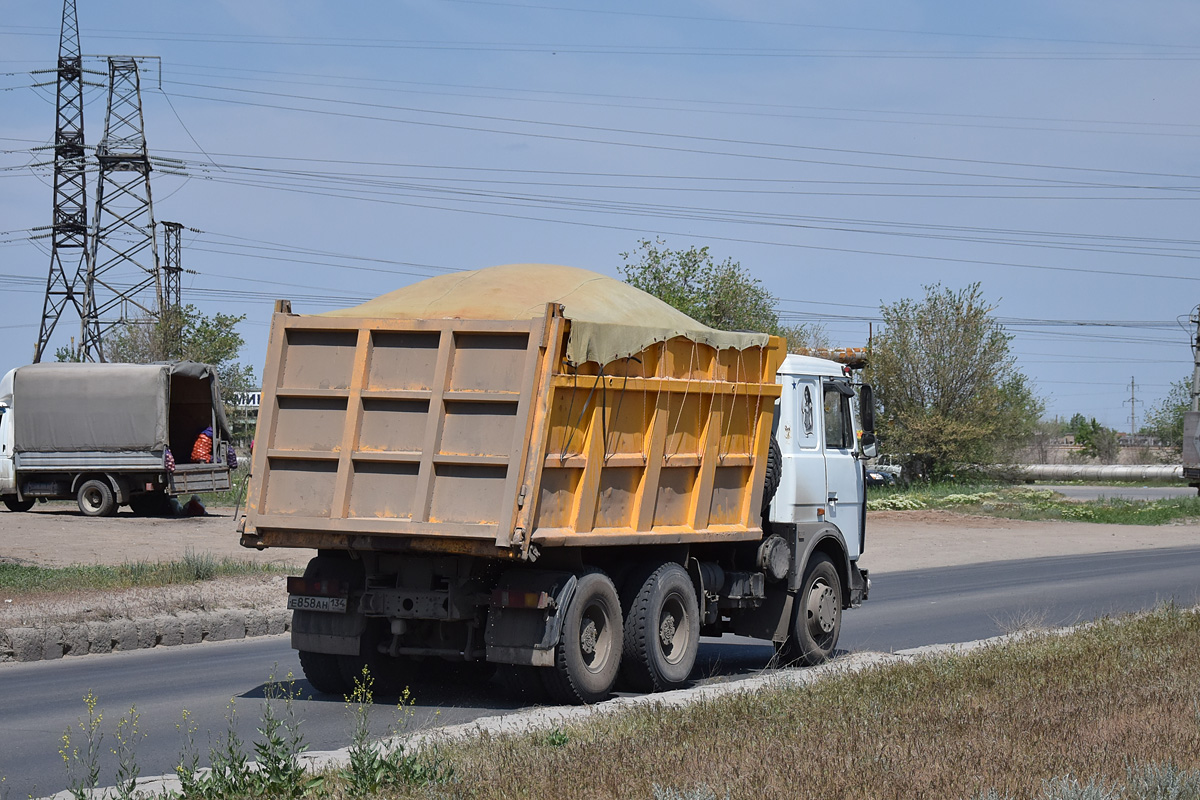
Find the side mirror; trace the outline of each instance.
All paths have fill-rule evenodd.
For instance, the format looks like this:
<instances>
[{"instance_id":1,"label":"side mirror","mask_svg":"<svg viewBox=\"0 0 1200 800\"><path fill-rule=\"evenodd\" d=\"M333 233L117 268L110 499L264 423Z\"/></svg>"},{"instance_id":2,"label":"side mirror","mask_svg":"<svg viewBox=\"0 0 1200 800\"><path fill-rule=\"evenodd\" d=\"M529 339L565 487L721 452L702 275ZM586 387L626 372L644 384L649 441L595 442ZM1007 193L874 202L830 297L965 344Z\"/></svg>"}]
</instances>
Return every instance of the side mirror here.
<instances>
[{"instance_id":1,"label":"side mirror","mask_svg":"<svg viewBox=\"0 0 1200 800\"><path fill-rule=\"evenodd\" d=\"M861 427L864 432L873 434L875 430L873 389L870 385L863 383L859 389L859 418Z\"/></svg>"},{"instance_id":2,"label":"side mirror","mask_svg":"<svg viewBox=\"0 0 1200 800\"><path fill-rule=\"evenodd\" d=\"M869 431L864 431L861 436L859 441L861 454L863 458L868 459L875 458L878 454L878 443L874 433Z\"/></svg>"}]
</instances>

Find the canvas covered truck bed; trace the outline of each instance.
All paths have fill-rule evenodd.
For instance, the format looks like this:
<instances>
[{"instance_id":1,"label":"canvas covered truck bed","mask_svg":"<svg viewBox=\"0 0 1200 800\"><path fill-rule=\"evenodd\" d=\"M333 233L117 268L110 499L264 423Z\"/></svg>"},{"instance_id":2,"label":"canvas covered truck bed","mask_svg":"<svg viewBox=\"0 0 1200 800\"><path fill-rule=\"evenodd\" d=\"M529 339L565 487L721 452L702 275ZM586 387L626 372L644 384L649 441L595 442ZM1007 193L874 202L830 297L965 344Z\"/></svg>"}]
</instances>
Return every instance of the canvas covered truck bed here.
<instances>
[{"instance_id":1,"label":"canvas covered truck bed","mask_svg":"<svg viewBox=\"0 0 1200 800\"><path fill-rule=\"evenodd\" d=\"M250 547L284 546L340 550L421 551L529 559L548 547L761 539L760 506L783 341L766 335L715 331L622 282L584 270L544 265L517 265L432 278L351 309L320 315L296 315L282 302L273 317L242 543Z\"/></svg>"},{"instance_id":2,"label":"canvas covered truck bed","mask_svg":"<svg viewBox=\"0 0 1200 800\"><path fill-rule=\"evenodd\" d=\"M14 437L14 466L20 474L101 472L116 473L158 472L164 474L170 493L228 490L230 484L225 447L230 438L215 370L208 364L186 361L153 364L90 363L50 363L25 366L8 373L0 383L0 401L15 410ZM188 463L187 455L198 433L207 427L215 428L221 450L215 463ZM164 454L169 447L178 457L174 472L165 471Z\"/></svg>"}]
</instances>

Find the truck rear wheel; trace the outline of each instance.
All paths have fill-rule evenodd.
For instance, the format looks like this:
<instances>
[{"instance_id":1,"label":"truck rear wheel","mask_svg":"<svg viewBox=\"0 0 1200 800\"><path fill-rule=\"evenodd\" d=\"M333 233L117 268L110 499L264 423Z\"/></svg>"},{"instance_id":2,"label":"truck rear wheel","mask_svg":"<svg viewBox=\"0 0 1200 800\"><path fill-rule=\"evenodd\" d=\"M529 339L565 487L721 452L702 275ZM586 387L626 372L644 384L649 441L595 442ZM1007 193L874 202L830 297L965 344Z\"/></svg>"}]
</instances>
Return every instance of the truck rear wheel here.
<instances>
[{"instance_id":1,"label":"truck rear wheel","mask_svg":"<svg viewBox=\"0 0 1200 800\"><path fill-rule=\"evenodd\" d=\"M338 658L343 681L348 691L353 689L356 681L364 678L364 667L371 680L372 690L375 696L388 696L399 695L404 689L403 675L406 666L411 666L411 662L382 653L380 648L390 637L385 619L369 618L359 640L359 653L355 655L340 655Z\"/></svg>"},{"instance_id":2,"label":"truck rear wheel","mask_svg":"<svg viewBox=\"0 0 1200 800\"><path fill-rule=\"evenodd\" d=\"M23 500L18 500L16 496L7 496L3 498L3 504L12 512L25 512L30 510L36 502L32 499L27 498Z\"/></svg>"},{"instance_id":3,"label":"truck rear wheel","mask_svg":"<svg viewBox=\"0 0 1200 800\"><path fill-rule=\"evenodd\" d=\"M298 654L301 667L305 677L315 690L321 693L343 696L348 694L353 685L346 682L340 662L341 656L332 654L300 650Z\"/></svg>"},{"instance_id":4,"label":"truck rear wheel","mask_svg":"<svg viewBox=\"0 0 1200 800\"><path fill-rule=\"evenodd\" d=\"M602 571L591 571L579 576L574 596L566 609L560 641L555 649L555 666L544 671L545 684L552 697L560 703L578 704L600 702L611 693L620 666L623 638L620 602L613 581Z\"/></svg>"},{"instance_id":5,"label":"truck rear wheel","mask_svg":"<svg viewBox=\"0 0 1200 800\"><path fill-rule=\"evenodd\" d=\"M672 562L661 566L648 576L633 599L624 624L624 648L620 672L631 688L645 692L673 689L685 685L695 663L699 645L699 609L694 587L688 574L679 564Z\"/></svg>"},{"instance_id":6,"label":"truck rear wheel","mask_svg":"<svg viewBox=\"0 0 1200 800\"><path fill-rule=\"evenodd\" d=\"M780 654L787 663L796 662L810 666L822 663L832 656L839 638L842 609L842 590L840 577L832 560L822 552L813 555L806 569L804 579L795 597L788 641L780 648Z\"/></svg>"},{"instance_id":7,"label":"truck rear wheel","mask_svg":"<svg viewBox=\"0 0 1200 800\"><path fill-rule=\"evenodd\" d=\"M78 506L83 514L89 516L110 516L116 513L117 505L112 488L106 481L99 479L91 479L80 485L77 492L77 500Z\"/></svg>"}]
</instances>

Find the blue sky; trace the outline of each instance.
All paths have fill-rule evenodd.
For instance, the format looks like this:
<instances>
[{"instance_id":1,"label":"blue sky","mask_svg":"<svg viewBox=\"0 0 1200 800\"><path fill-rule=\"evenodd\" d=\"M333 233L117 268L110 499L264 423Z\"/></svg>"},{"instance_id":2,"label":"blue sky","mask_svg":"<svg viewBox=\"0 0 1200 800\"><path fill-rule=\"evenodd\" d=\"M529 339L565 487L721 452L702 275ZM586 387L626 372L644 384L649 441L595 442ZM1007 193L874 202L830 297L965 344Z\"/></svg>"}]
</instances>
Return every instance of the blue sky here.
<instances>
[{"instance_id":1,"label":"blue sky","mask_svg":"<svg viewBox=\"0 0 1200 800\"><path fill-rule=\"evenodd\" d=\"M1194 214L1200 190L1196 88L1200 74L1200 5L1189 2L936 3L904 2L789 3L451 0L348 4L274 0L173 3L77 0L84 54L161 56L162 86L153 61L142 78L146 135L152 155L184 162L152 174L156 218L184 223L184 297L205 311L246 314L244 360L261 370L273 297L290 297L300 312L346 306L444 271L518 262L564 263L612 274L639 239L661 237L672 247L707 245L719 259L736 259L778 296L787 320L821 323L835 345L862 346L881 303L921 296L927 283L959 288L977 280L1014 337L1013 352L1054 416L1080 412L1127 431L1131 380L1135 380L1138 418L1192 369L1188 332L1179 324L1200 301ZM33 351L49 260L47 239L34 237L50 222L51 192L45 145L54 133L53 87L36 87L56 61L61 5L45 0L8 0L0 31L0 372L29 361ZM86 135L93 146L103 134L105 88L87 88ZM64 344L78 322L66 317L55 336Z\"/></svg>"}]
</instances>

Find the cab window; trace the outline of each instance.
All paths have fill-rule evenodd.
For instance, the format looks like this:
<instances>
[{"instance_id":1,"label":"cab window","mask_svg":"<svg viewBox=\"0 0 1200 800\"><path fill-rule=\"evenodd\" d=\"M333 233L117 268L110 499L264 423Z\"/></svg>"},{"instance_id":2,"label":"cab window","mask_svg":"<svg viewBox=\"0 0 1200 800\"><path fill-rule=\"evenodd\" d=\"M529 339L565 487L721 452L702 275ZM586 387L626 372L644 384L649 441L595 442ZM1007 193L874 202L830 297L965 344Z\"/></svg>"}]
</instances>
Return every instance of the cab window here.
<instances>
[{"instance_id":1,"label":"cab window","mask_svg":"<svg viewBox=\"0 0 1200 800\"><path fill-rule=\"evenodd\" d=\"M852 449L852 427L850 418L849 399L835 386L827 384L823 387L825 440L827 449Z\"/></svg>"}]
</instances>

